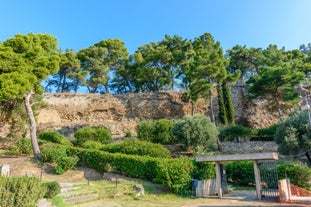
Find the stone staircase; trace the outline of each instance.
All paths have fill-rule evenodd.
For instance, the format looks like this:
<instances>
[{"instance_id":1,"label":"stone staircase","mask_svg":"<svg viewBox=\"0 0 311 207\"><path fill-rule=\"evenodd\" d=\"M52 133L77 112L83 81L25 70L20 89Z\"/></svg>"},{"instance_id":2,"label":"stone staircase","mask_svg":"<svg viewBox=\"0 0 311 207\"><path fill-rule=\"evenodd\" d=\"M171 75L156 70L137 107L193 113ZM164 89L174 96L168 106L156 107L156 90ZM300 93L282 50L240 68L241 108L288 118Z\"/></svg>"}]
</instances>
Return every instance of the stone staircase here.
<instances>
[{"instance_id":1,"label":"stone staircase","mask_svg":"<svg viewBox=\"0 0 311 207\"><path fill-rule=\"evenodd\" d=\"M88 190L82 189L82 186L87 184L82 184L64 183L60 183L61 187L61 193L58 195L62 197L65 204L72 205L76 205L80 203L82 204L85 203L100 199L99 198L97 192Z\"/></svg>"}]
</instances>

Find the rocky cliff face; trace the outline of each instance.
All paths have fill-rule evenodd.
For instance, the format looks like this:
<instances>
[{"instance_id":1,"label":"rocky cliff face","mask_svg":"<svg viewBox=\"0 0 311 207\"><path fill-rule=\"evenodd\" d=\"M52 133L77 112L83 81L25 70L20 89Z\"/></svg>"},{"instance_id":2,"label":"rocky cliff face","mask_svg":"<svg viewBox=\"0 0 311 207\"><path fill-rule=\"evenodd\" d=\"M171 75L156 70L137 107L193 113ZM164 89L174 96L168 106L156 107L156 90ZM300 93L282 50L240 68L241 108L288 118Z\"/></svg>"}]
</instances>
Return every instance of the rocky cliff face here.
<instances>
[{"instance_id":1,"label":"rocky cliff face","mask_svg":"<svg viewBox=\"0 0 311 207\"><path fill-rule=\"evenodd\" d=\"M90 126L103 125L109 128L115 137L124 136L125 132L130 132L135 135L135 128L138 121L145 119L155 119L166 118L173 119L180 118L186 115L190 115L192 107L190 103L183 102L181 98L182 93L167 91L155 93L129 94L120 95L98 94L44 94L44 100L48 103L48 107L41 110L38 116L38 130L49 129L56 129L61 131L67 135L71 135L74 131L82 126ZM278 120L275 114L271 114L267 109L267 102L263 100L250 101L246 99L246 91L244 87L234 86L231 89L236 119L237 123L243 123L251 127L259 128L268 126L274 123ZM209 103L203 100L200 100L195 104L194 109L196 114L204 114L208 115L210 111ZM216 92L214 89L212 105L216 115L218 110Z\"/></svg>"}]
</instances>

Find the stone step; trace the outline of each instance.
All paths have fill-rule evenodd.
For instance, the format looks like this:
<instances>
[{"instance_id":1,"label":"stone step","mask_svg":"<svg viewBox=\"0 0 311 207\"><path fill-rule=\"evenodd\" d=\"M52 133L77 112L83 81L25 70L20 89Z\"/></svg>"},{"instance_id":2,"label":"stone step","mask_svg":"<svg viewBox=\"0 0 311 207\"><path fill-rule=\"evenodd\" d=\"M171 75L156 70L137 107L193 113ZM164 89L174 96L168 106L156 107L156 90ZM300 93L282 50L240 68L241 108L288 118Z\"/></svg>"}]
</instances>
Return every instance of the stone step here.
<instances>
[{"instance_id":1,"label":"stone step","mask_svg":"<svg viewBox=\"0 0 311 207\"><path fill-rule=\"evenodd\" d=\"M99 199L98 198L98 194L87 194L89 195L84 195L73 197L69 197L71 198L64 199L64 202L67 204L73 204L78 203L87 202L95 200Z\"/></svg>"}]
</instances>

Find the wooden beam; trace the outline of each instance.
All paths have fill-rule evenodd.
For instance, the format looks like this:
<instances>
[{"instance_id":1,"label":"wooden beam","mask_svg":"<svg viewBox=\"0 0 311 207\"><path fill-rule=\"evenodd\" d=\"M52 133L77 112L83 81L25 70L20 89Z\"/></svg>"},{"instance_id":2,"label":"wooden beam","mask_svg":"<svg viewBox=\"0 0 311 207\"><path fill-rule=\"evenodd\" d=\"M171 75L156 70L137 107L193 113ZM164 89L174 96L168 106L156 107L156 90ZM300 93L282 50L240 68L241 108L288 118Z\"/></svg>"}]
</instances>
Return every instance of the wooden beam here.
<instances>
[{"instance_id":1,"label":"wooden beam","mask_svg":"<svg viewBox=\"0 0 311 207\"><path fill-rule=\"evenodd\" d=\"M217 190L219 198L222 198L223 194L222 196L222 191L221 178L220 163L218 162L214 163L216 164L216 180Z\"/></svg>"},{"instance_id":2,"label":"wooden beam","mask_svg":"<svg viewBox=\"0 0 311 207\"><path fill-rule=\"evenodd\" d=\"M260 200L262 199L261 186L260 172L258 167L257 162L255 159L253 162L254 173L255 177L256 189L257 199Z\"/></svg>"},{"instance_id":3,"label":"wooden beam","mask_svg":"<svg viewBox=\"0 0 311 207\"><path fill-rule=\"evenodd\" d=\"M266 153L259 153L241 154L223 155L205 156L197 156L196 159L197 162L214 162L231 161L250 160L278 160L278 154L276 153L272 153L268 152Z\"/></svg>"}]
</instances>

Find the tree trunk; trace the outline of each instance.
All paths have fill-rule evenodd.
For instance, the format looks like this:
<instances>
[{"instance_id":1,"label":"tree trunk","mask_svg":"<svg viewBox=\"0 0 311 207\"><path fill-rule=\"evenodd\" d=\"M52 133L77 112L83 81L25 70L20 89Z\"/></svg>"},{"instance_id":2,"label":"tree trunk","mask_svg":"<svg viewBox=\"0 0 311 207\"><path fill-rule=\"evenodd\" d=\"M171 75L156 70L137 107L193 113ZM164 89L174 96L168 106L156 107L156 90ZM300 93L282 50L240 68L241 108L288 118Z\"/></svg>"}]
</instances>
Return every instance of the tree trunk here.
<instances>
[{"instance_id":1,"label":"tree trunk","mask_svg":"<svg viewBox=\"0 0 311 207\"><path fill-rule=\"evenodd\" d=\"M41 160L39 145L38 146L36 131L36 123L32 108L30 102L30 100L32 96L34 93L33 91L29 91L27 95L24 98L24 102L27 114L29 119L30 129L30 134L34 156L36 160Z\"/></svg>"},{"instance_id":2,"label":"tree trunk","mask_svg":"<svg viewBox=\"0 0 311 207\"><path fill-rule=\"evenodd\" d=\"M192 109L191 107L191 112L192 118L194 115L194 111L195 113L194 109L194 105L193 101L191 101L191 105Z\"/></svg>"},{"instance_id":3,"label":"tree trunk","mask_svg":"<svg viewBox=\"0 0 311 207\"><path fill-rule=\"evenodd\" d=\"M309 164L310 167L311 165L311 158L309 152L307 152L309 151L305 152L305 154L308 160Z\"/></svg>"}]
</instances>

